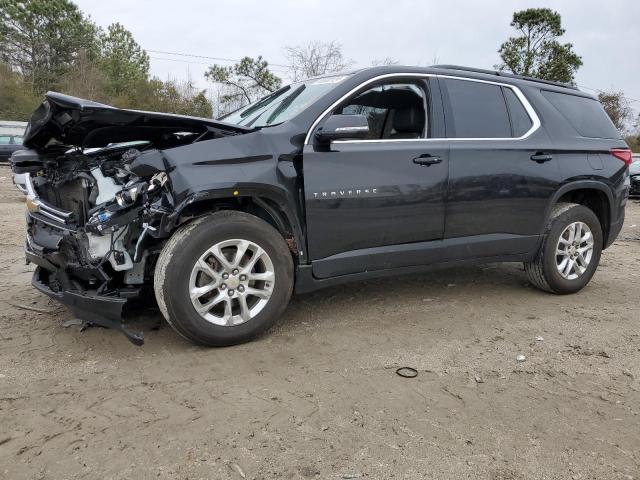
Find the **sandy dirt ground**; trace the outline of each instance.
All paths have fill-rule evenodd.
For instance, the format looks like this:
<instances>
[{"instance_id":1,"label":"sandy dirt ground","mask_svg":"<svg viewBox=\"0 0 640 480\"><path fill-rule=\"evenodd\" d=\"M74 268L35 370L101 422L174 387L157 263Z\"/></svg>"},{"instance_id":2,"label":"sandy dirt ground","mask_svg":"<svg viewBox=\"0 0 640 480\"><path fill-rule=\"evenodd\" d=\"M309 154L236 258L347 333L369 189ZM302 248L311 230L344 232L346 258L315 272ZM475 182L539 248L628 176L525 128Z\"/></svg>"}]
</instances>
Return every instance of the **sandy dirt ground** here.
<instances>
[{"instance_id":1,"label":"sandy dirt ground","mask_svg":"<svg viewBox=\"0 0 640 480\"><path fill-rule=\"evenodd\" d=\"M622 237L604 254L597 274L587 288L574 296L552 296L529 286L521 265L507 264L467 268L353 284L296 297L276 329L257 341L233 348L203 349L186 343L161 320L157 311L142 315L137 324L145 331L146 344L138 349L117 332L93 327L81 333L77 326L62 327L71 314L30 287L31 266L25 266L22 253L24 202L11 184L9 169L0 166L0 479L136 479L159 478L196 479L356 479L640 479L640 202L630 202ZM415 379L400 378L394 371L400 366L412 366L420 372ZM515 361L518 354L526 355L524 363Z\"/></svg>"}]
</instances>

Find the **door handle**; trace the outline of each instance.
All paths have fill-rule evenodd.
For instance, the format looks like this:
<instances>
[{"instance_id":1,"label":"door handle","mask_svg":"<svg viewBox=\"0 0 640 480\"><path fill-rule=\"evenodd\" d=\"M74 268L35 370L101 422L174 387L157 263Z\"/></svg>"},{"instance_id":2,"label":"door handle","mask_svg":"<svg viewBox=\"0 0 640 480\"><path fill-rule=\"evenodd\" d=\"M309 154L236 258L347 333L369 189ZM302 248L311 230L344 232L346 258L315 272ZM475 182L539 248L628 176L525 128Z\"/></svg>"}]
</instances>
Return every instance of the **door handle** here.
<instances>
[{"instance_id":1,"label":"door handle","mask_svg":"<svg viewBox=\"0 0 640 480\"><path fill-rule=\"evenodd\" d=\"M423 154L413 159L413 163L419 165L428 166L441 163L442 162L442 158L436 156L432 156L429 154Z\"/></svg>"},{"instance_id":2,"label":"door handle","mask_svg":"<svg viewBox=\"0 0 640 480\"><path fill-rule=\"evenodd\" d=\"M542 152L538 152L530 156L532 161L534 161L540 164L550 161L553 159L552 155L543 153Z\"/></svg>"}]
</instances>

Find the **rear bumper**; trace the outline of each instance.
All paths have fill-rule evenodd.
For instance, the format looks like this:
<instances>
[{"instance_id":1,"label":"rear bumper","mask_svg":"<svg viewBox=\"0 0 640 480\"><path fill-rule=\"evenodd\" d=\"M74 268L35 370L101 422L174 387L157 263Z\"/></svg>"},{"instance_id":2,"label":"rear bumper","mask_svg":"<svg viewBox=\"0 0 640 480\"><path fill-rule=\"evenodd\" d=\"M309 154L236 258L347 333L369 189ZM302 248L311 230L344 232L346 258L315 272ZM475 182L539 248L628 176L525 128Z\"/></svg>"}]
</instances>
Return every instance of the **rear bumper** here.
<instances>
[{"instance_id":1,"label":"rear bumper","mask_svg":"<svg viewBox=\"0 0 640 480\"><path fill-rule=\"evenodd\" d=\"M626 168L624 174L617 183L613 191L613 197L609 199L612 203L611 206L611 216L607 231L605 233L603 249L605 249L612 245L617 238L622 229L625 218L625 209L630 195L631 179Z\"/></svg>"},{"instance_id":2,"label":"rear bumper","mask_svg":"<svg viewBox=\"0 0 640 480\"><path fill-rule=\"evenodd\" d=\"M624 208L617 221L611 223L609 228L609 232L603 249L608 248L615 241L619 234L623 226L625 217L625 213Z\"/></svg>"}]
</instances>

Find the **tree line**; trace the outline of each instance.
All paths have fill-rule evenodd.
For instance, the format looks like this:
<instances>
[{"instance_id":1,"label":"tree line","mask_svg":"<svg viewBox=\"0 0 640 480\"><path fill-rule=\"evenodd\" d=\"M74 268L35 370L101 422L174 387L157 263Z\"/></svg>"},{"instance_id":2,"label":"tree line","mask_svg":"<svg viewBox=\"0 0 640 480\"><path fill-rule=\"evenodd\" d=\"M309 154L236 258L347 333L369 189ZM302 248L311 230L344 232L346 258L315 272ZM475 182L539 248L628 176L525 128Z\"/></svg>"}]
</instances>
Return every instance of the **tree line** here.
<instances>
[{"instance_id":1,"label":"tree line","mask_svg":"<svg viewBox=\"0 0 640 480\"><path fill-rule=\"evenodd\" d=\"M211 83L211 89L199 89L192 80L163 80L150 75L150 60L148 54L136 41L132 33L119 23L110 24L105 30L99 27L70 0L0 0L0 87L0 119L26 120L47 90L53 90L119 107L209 117L218 116L250 103L282 86L283 80L271 70L267 61L261 57L245 57L233 65L210 65L204 76ZM562 43L560 39L564 34L559 13L547 8L533 8L514 13L511 24L516 34L508 39L497 49L501 60L496 69L560 82L574 83L575 74L583 62L571 43ZM317 42L284 47L284 55L289 63L289 77L294 81L346 69L355 62L345 58L338 42ZM616 126L626 133L636 130L626 138L632 147L638 148L638 122L632 125L632 109L622 92L599 92L599 98ZM392 58L371 61L372 65L396 63Z\"/></svg>"},{"instance_id":2,"label":"tree line","mask_svg":"<svg viewBox=\"0 0 640 480\"><path fill-rule=\"evenodd\" d=\"M197 89L192 81L165 81L150 76L148 55L124 26L118 23L110 24L106 30L101 29L70 0L0 0L0 111L0 118L25 121L48 89L120 107L211 117L212 107L204 90Z\"/></svg>"}]
</instances>

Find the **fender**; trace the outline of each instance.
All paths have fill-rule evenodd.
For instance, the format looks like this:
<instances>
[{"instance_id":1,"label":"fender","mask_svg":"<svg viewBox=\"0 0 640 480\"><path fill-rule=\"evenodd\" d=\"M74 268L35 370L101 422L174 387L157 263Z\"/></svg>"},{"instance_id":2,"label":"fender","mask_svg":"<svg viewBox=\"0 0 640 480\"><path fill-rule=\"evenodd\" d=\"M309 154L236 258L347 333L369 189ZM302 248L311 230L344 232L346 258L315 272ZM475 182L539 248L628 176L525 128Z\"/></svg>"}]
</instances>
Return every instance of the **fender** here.
<instances>
[{"instance_id":1,"label":"fender","mask_svg":"<svg viewBox=\"0 0 640 480\"><path fill-rule=\"evenodd\" d=\"M173 230L176 226L181 214L188 206L199 203L214 200L251 198L257 204L269 213L277 224L282 224L282 214L291 226L296 245L299 263L303 264L308 263L306 249L306 243L301 225L295 207L295 200L290 197L287 192L272 185L251 183L235 183L224 185L216 185L211 188L191 193L175 207L174 211L168 216L162 229ZM278 205L278 210L264 201L268 200Z\"/></svg>"}]
</instances>

